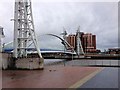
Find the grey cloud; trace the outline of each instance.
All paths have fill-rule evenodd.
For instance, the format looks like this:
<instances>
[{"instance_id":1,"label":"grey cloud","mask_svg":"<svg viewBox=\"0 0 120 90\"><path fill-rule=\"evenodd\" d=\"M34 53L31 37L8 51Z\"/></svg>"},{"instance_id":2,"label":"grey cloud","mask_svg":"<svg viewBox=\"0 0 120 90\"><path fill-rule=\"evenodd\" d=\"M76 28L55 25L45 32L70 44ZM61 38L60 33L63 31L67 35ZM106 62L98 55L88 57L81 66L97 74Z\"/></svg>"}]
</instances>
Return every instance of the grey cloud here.
<instances>
[{"instance_id":1,"label":"grey cloud","mask_svg":"<svg viewBox=\"0 0 120 90\"><path fill-rule=\"evenodd\" d=\"M117 3L111 2L84 2L61 2L57 3L55 2L49 3L37 2L33 2L32 5L35 28L35 30L37 34L37 36L40 36L40 40L39 38L40 43L40 47L47 47L51 48L53 47L58 48L56 47L63 48L59 40L50 36L49 38L43 34L53 33L59 35L63 31L63 27L65 27L69 34L70 33L75 33L79 25L81 26L81 31L86 32L92 33L96 35L97 37L97 48L103 49L106 48L113 47L117 47L118 43L118 21L117 23L118 18L118 14L117 10L118 8ZM7 42L11 40L10 37L12 37L13 29L13 23L9 21L14 15L14 4L13 2L11 3L7 2L2 4L0 11L1 9L3 12L4 13L0 14L0 23L5 29L6 36L5 41ZM7 3L7 8L5 8L5 4Z\"/></svg>"}]
</instances>

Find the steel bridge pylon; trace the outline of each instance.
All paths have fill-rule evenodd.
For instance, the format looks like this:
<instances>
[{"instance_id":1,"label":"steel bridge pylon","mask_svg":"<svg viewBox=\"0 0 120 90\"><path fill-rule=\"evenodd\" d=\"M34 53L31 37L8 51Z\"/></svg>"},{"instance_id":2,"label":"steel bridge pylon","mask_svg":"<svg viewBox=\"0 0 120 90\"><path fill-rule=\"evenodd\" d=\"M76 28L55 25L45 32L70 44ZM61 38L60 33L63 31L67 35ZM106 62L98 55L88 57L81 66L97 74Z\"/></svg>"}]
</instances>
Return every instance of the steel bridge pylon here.
<instances>
[{"instance_id":1,"label":"steel bridge pylon","mask_svg":"<svg viewBox=\"0 0 120 90\"><path fill-rule=\"evenodd\" d=\"M43 68L43 58L41 54L40 49L38 45L38 41L36 37L34 24L33 19L32 13L31 0L15 0L15 5L14 20L14 48L13 57L17 59L18 58L27 58L27 53L28 55L27 49L29 49L31 44L34 44L35 47L39 56L40 60L40 67Z\"/></svg>"},{"instance_id":2,"label":"steel bridge pylon","mask_svg":"<svg viewBox=\"0 0 120 90\"><path fill-rule=\"evenodd\" d=\"M85 55L84 54L84 52L82 46L81 41L80 37L81 39L80 30L80 26L79 26L76 34L77 38L77 48L76 52L78 56L81 54Z\"/></svg>"}]
</instances>

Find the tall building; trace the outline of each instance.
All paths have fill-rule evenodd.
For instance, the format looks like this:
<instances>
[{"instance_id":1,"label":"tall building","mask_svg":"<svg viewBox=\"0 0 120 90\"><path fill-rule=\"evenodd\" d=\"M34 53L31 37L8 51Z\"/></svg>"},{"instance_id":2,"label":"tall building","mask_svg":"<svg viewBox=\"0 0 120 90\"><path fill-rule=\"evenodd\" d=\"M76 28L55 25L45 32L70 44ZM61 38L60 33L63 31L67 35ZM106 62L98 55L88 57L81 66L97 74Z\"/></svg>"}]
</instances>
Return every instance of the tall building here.
<instances>
[{"instance_id":1,"label":"tall building","mask_svg":"<svg viewBox=\"0 0 120 90\"><path fill-rule=\"evenodd\" d=\"M83 35L83 41L84 45L83 43L84 51L84 52L88 53L92 53L96 52L96 35L92 35L91 33L87 33Z\"/></svg>"},{"instance_id":2,"label":"tall building","mask_svg":"<svg viewBox=\"0 0 120 90\"><path fill-rule=\"evenodd\" d=\"M86 33L86 34L82 32L80 32L80 38L83 50L85 53L92 53L96 52L96 35L92 35L92 33ZM76 51L77 45L77 36L75 34L71 34L67 36L67 41L72 47L73 45L73 47Z\"/></svg>"},{"instance_id":3,"label":"tall building","mask_svg":"<svg viewBox=\"0 0 120 90\"><path fill-rule=\"evenodd\" d=\"M95 50L96 48L96 35L92 35L93 46Z\"/></svg>"},{"instance_id":4,"label":"tall building","mask_svg":"<svg viewBox=\"0 0 120 90\"><path fill-rule=\"evenodd\" d=\"M67 36L67 41L73 48L74 50L76 46L76 35L75 34L71 34ZM70 47L69 48L70 50Z\"/></svg>"}]
</instances>

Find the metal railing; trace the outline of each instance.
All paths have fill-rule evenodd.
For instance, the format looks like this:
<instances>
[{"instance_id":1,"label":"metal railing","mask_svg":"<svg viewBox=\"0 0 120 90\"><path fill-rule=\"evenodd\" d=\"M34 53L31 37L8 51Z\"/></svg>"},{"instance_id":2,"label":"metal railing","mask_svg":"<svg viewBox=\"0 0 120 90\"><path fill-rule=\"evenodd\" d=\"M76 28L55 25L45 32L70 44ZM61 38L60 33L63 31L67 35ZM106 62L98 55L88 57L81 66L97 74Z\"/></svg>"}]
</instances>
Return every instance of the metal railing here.
<instances>
[{"instance_id":1,"label":"metal railing","mask_svg":"<svg viewBox=\"0 0 120 90\"><path fill-rule=\"evenodd\" d=\"M91 60L87 59L89 60L74 60L66 62L66 65L79 66L90 66L103 67L120 67L120 60L106 60L108 59L102 60L93 60L95 59Z\"/></svg>"}]
</instances>

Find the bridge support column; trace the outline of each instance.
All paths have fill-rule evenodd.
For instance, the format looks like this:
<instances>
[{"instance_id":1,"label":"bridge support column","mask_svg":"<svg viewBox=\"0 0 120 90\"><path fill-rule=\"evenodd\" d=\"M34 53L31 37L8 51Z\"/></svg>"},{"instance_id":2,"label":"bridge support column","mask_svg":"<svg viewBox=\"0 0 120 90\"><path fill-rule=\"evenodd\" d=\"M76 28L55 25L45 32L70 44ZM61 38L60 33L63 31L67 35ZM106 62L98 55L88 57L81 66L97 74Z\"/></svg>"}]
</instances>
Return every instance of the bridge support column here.
<instances>
[{"instance_id":1,"label":"bridge support column","mask_svg":"<svg viewBox=\"0 0 120 90\"><path fill-rule=\"evenodd\" d=\"M36 37L34 24L33 20L32 11L31 0L15 0L15 6L14 21L14 48L13 57L10 63L11 65L9 66L13 66L12 65L14 66L10 68L14 68L15 66L16 61L15 63L15 61L20 59L23 60L27 60L24 58L27 58L28 52L27 50L30 49L31 44L34 44L35 49L36 49L39 56L40 64L41 65L40 68L43 68L43 60L44 60L41 54L37 38Z\"/></svg>"},{"instance_id":2,"label":"bridge support column","mask_svg":"<svg viewBox=\"0 0 120 90\"><path fill-rule=\"evenodd\" d=\"M15 58L11 57L9 61L8 59L8 68L6 69L12 69L12 70L16 69L16 62L17 58Z\"/></svg>"}]
</instances>

